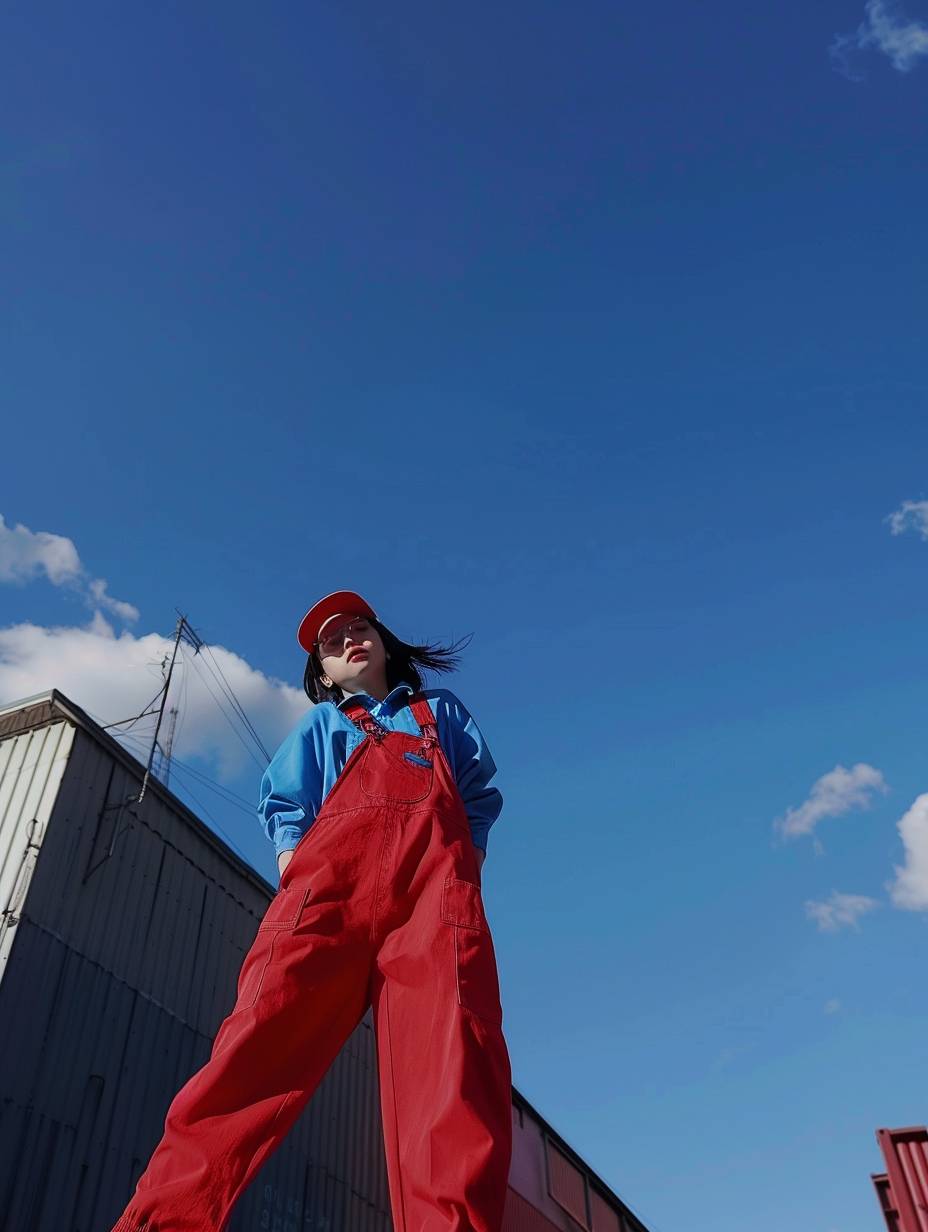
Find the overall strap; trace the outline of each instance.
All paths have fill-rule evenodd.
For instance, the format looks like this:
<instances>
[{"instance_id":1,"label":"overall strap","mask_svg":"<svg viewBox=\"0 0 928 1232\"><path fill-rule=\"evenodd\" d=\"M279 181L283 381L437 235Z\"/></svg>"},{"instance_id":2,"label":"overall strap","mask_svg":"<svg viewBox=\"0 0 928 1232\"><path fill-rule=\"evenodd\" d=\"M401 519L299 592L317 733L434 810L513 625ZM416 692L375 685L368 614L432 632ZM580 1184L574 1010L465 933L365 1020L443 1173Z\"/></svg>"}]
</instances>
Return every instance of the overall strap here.
<instances>
[{"instance_id":1,"label":"overall strap","mask_svg":"<svg viewBox=\"0 0 928 1232\"><path fill-rule=\"evenodd\" d=\"M429 702L421 693L415 693L410 698L408 704L421 729L423 735L427 742L438 742L437 724Z\"/></svg>"},{"instance_id":2,"label":"overall strap","mask_svg":"<svg viewBox=\"0 0 928 1232\"><path fill-rule=\"evenodd\" d=\"M419 726L427 744L438 743L437 724L428 700L420 693L411 695L408 704ZM376 721L367 708L358 702L354 702L343 708L343 712L361 729L376 740L382 739L387 730Z\"/></svg>"},{"instance_id":3,"label":"overall strap","mask_svg":"<svg viewBox=\"0 0 928 1232\"><path fill-rule=\"evenodd\" d=\"M361 729L376 740L381 740L386 733L384 728L375 720L366 707L356 701L343 708L343 712Z\"/></svg>"}]
</instances>

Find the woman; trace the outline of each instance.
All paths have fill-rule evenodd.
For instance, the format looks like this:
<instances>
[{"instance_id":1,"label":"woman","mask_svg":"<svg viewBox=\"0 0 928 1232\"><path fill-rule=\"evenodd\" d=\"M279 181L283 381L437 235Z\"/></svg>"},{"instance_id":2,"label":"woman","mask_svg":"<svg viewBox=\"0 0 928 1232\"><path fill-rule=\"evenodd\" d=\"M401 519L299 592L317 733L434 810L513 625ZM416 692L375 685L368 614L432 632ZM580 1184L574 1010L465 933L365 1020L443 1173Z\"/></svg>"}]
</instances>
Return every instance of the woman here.
<instances>
[{"instance_id":1,"label":"woman","mask_svg":"<svg viewBox=\"0 0 928 1232\"><path fill-rule=\"evenodd\" d=\"M340 590L316 602L299 625L298 639L308 656L303 688L316 704L282 743L261 782L261 821L279 856L280 884L240 970L236 1003L215 1037L210 1059L175 1096L166 1116L165 1133L114 1232L220 1232L234 1203L291 1128L344 1043L371 1005L373 1009L390 1198L395 1232L500 1232L511 1156L511 1070L505 1041L495 955L479 887L488 831L500 812L501 795L487 785L496 768L473 718L449 690L422 688L419 666L447 671L456 661L455 648L409 645L390 633L360 594Z\"/></svg>"}]
</instances>

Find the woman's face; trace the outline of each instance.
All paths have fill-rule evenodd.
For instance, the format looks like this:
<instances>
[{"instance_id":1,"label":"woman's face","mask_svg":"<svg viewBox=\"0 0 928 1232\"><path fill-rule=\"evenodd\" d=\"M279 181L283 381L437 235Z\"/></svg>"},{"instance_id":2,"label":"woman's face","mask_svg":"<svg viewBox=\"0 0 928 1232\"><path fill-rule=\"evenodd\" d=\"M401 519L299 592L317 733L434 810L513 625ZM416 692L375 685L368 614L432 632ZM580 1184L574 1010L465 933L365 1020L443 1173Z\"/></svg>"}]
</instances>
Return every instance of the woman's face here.
<instances>
[{"instance_id":1,"label":"woman's face","mask_svg":"<svg viewBox=\"0 0 928 1232\"><path fill-rule=\"evenodd\" d=\"M386 672L385 647L379 634L365 617L340 614L327 621L320 631L320 640L335 635L336 645L319 645L317 651L324 675L323 684L326 680L350 693L364 691L374 694L374 689L385 694Z\"/></svg>"}]
</instances>

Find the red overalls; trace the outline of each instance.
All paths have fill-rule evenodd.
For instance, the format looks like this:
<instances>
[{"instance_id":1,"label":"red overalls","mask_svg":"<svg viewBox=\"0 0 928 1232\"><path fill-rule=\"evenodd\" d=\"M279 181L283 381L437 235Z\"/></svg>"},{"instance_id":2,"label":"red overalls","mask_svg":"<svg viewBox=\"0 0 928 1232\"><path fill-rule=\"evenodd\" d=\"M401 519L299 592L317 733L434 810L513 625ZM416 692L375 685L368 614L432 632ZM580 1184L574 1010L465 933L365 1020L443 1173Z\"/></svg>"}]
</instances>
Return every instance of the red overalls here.
<instances>
[{"instance_id":1,"label":"red overalls","mask_svg":"<svg viewBox=\"0 0 928 1232\"><path fill-rule=\"evenodd\" d=\"M216 1033L210 1058L176 1094L166 1114L165 1131L113 1232L221 1232L237 1199L293 1125L351 1032L372 1004L391 1207L395 1232L501 1232L512 1145L510 1060L504 1038L495 953L481 897L478 868L465 808L441 745L428 700L417 694L409 701L422 735L384 730L360 703L345 712L366 731L296 848L240 969L235 1005Z\"/></svg>"}]
</instances>

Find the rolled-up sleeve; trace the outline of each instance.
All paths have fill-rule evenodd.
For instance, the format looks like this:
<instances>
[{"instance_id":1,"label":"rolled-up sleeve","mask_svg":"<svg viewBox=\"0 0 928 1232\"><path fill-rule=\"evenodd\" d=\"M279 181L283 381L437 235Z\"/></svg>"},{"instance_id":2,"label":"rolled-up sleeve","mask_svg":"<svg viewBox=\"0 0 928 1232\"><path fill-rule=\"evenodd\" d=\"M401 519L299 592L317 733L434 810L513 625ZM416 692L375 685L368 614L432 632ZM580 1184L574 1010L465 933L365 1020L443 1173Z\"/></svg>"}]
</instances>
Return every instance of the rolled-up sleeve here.
<instances>
[{"instance_id":1,"label":"rolled-up sleeve","mask_svg":"<svg viewBox=\"0 0 928 1232\"><path fill-rule=\"evenodd\" d=\"M488 785L498 770L482 733L472 715L454 694L446 691L445 695L453 755L453 768L456 780L467 813L474 845L486 852L489 829L499 817L504 799L498 787Z\"/></svg>"},{"instance_id":2,"label":"rolled-up sleeve","mask_svg":"<svg viewBox=\"0 0 928 1232\"><path fill-rule=\"evenodd\" d=\"M304 720L285 739L278 748L262 777L260 788L259 819L265 834L274 846L276 855L295 847L318 813L321 801L322 773L314 743Z\"/></svg>"}]
</instances>

